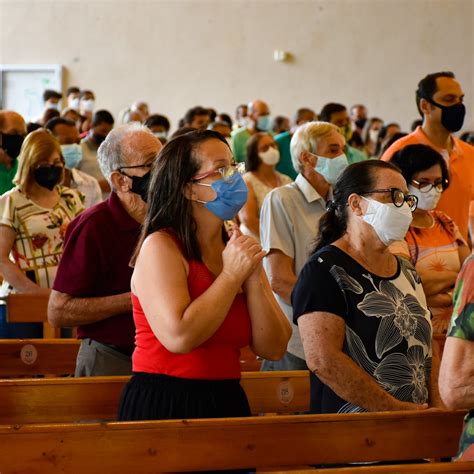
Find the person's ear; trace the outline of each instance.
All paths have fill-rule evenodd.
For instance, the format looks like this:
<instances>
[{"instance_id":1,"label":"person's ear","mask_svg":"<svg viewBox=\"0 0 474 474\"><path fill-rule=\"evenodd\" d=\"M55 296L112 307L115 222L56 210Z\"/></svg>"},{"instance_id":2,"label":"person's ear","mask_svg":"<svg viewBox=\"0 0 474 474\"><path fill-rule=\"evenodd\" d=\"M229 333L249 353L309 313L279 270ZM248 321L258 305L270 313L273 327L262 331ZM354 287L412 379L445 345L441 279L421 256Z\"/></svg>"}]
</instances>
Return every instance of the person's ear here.
<instances>
[{"instance_id":1,"label":"person's ear","mask_svg":"<svg viewBox=\"0 0 474 474\"><path fill-rule=\"evenodd\" d=\"M429 115L432 111L434 106L425 99L423 97L420 101L420 108L423 113Z\"/></svg>"},{"instance_id":2,"label":"person's ear","mask_svg":"<svg viewBox=\"0 0 474 474\"><path fill-rule=\"evenodd\" d=\"M303 168L313 168L316 166L317 162L317 157L306 150L303 150L300 155L299 159L301 164Z\"/></svg>"},{"instance_id":3,"label":"person's ear","mask_svg":"<svg viewBox=\"0 0 474 474\"><path fill-rule=\"evenodd\" d=\"M125 193L130 191L131 189L131 179L118 171L113 171L110 178L112 182L113 188L114 189L121 192Z\"/></svg>"},{"instance_id":4,"label":"person's ear","mask_svg":"<svg viewBox=\"0 0 474 474\"><path fill-rule=\"evenodd\" d=\"M364 216L367 208L367 204L363 197L355 193L352 193L348 198L348 205L354 215L358 216Z\"/></svg>"},{"instance_id":5,"label":"person's ear","mask_svg":"<svg viewBox=\"0 0 474 474\"><path fill-rule=\"evenodd\" d=\"M194 184L192 183L187 183L184 188L183 191L183 195L184 195L186 199L193 201L197 201L197 194L194 188Z\"/></svg>"}]
</instances>

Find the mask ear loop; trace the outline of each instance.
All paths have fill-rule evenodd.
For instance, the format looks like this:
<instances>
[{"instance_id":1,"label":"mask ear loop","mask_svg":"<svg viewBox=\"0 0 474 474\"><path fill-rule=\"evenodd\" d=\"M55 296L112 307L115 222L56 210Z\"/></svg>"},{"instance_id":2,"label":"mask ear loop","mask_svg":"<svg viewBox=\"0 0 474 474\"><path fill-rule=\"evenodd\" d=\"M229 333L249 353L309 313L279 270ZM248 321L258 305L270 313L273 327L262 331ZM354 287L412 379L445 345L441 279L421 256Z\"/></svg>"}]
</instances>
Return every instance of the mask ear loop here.
<instances>
[{"instance_id":1,"label":"mask ear loop","mask_svg":"<svg viewBox=\"0 0 474 474\"><path fill-rule=\"evenodd\" d=\"M213 188L212 187L212 184L207 183L203 183L195 182L193 184L209 187ZM195 202L202 203L202 204L206 204L208 202L212 202L210 201L204 201L197 199L196 198Z\"/></svg>"}]
</instances>

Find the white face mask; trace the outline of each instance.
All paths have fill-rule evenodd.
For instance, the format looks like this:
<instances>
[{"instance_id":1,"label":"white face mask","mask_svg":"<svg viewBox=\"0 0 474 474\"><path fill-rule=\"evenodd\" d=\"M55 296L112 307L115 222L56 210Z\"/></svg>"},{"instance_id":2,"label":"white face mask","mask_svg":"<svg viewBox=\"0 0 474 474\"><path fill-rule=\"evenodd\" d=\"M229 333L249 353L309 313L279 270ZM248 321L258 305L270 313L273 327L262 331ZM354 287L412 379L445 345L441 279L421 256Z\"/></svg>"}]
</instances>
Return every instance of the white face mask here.
<instances>
[{"instance_id":1,"label":"white face mask","mask_svg":"<svg viewBox=\"0 0 474 474\"><path fill-rule=\"evenodd\" d=\"M75 110L79 110L80 104L80 100L77 96L77 98L73 98L68 101L68 106L73 109Z\"/></svg>"},{"instance_id":2,"label":"white face mask","mask_svg":"<svg viewBox=\"0 0 474 474\"><path fill-rule=\"evenodd\" d=\"M239 127L244 128L242 127L247 127L248 123L248 118L246 117L241 117L238 121L238 123Z\"/></svg>"},{"instance_id":3,"label":"white face mask","mask_svg":"<svg viewBox=\"0 0 474 474\"><path fill-rule=\"evenodd\" d=\"M418 203L417 208L428 211L435 209L441 197L442 193L433 188L427 193L423 193L417 188L411 185L408 185L409 193L415 195L418 199Z\"/></svg>"},{"instance_id":4,"label":"white face mask","mask_svg":"<svg viewBox=\"0 0 474 474\"><path fill-rule=\"evenodd\" d=\"M378 136L379 134L379 130L371 129L373 130L369 130L369 136L370 140L374 143L377 143Z\"/></svg>"},{"instance_id":5,"label":"white face mask","mask_svg":"<svg viewBox=\"0 0 474 474\"><path fill-rule=\"evenodd\" d=\"M260 152L258 155L262 162L270 166L277 165L280 160L280 154L278 149L271 147L270 146L266 152Z\"/></svg>"},{"instance_id":6,"label":"white face mask","mask_svg":"<svg viewBox=\"0 0 474 474\"><path fill-rule=\"evenodd\" d=\"M46 109L48 109L59 110L59 103L46 102Z\"/></svg>"},{"instance_id":7,"label":"white face mask","mask_svg":"<svg viewBox=\"0 0 474 474\"><path fill-rule=\"evenodd\" d=\"M394 242L404 239L408 231L413 218L412 213L407 203L404 203L402 207L397 207L392 203L382 203L375 200L363 197L369 204L365 214L362 219L372 226L382 243L387 246L391 245Z\"/></svg>"},{"instance_id":8,"label":"white face mask","mask_svg":"<svg viewBox=\"0 0 474 474\"><path fill-rule=\"evenodd\" d=\"M92 99L88 99L86 100L82 100L81 102L82 109L88 112L92 112L94 109L95 105L95 101Z\"/></svg>"},{"instance_id":9,"label":"white face mask","mask_svg":"<svg viewBox=\"0 0 474 474\"><path fill-rule=\"evenodd\" d=\"M165 131L161 131L163 132L153 132L154 136L158 138L159 139L167 139L167 132Z\"/></svg>"}]
</instances>

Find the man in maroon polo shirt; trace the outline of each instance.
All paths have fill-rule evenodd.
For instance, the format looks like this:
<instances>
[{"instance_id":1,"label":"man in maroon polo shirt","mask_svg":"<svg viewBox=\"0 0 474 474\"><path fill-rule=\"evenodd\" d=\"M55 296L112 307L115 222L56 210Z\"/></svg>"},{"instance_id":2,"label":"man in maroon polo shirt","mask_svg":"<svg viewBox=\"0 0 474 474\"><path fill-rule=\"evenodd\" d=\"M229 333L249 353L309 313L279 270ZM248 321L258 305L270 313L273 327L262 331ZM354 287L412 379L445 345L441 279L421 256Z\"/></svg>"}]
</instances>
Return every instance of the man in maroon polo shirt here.
<instances>
[{"instance_id":1,"label":"man in maroon polo shirt","mask_svg":"<svg viewBox=\"0 0 474 474\"><path fill-rule=\"evenodd\" d=\"M131 356L134 349L135 328L133 323L130 284L132 273L129 262L136 245L146 209L145 199L150 170L162 146L159 140L145 127L138 124L132 124L112 130L98 150L98 158L101 169L113 191L107 200L87 210L70 224L66 234L64 250L53 287L48 308L48 321L55 327L69 327L78 326L78 338L82 340L76 363L76 376L111 375L131 374Z\"/></svg>"}]
</instances>

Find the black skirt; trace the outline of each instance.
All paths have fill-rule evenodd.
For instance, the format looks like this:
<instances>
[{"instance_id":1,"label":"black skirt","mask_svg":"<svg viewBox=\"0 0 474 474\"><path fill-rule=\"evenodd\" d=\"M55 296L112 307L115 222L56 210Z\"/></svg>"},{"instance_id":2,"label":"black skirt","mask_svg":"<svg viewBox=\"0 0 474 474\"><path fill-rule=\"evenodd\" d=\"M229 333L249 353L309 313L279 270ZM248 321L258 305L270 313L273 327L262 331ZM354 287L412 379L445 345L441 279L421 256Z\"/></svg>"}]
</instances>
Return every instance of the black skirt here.
<instances>
[{"instance_id":1,"label":"black skirt","mask_svg":"<svg viewBox=\"0 0 474 474\"><path fill-rule=\"evenodd\" d=\"M161 374L135 373L123 390L119 406L118 421L125 421L206 418L237 417L251 416L250 409L246 395L238 379L226 380L203 380L185 379Z\"/></svg>"}]
</instances>

